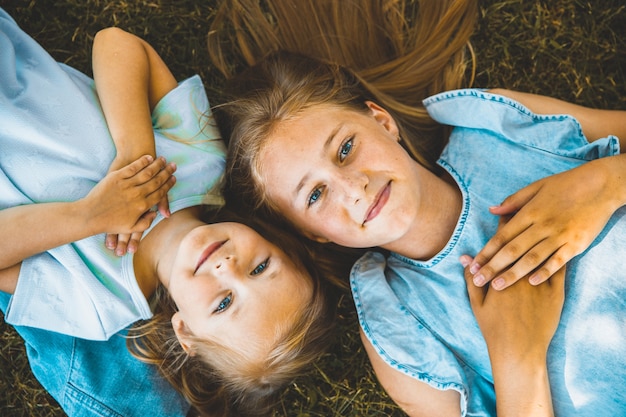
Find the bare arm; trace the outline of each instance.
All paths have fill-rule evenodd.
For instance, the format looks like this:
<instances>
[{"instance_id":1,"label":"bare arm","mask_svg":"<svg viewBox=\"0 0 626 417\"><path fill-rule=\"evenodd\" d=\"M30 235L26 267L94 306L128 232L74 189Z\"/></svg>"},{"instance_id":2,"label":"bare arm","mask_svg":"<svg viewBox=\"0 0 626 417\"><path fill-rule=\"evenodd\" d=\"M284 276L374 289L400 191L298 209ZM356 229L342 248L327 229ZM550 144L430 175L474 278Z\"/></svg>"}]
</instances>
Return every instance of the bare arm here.
<instances>
[{"instance_id":1,"label":"bare arm","mask_svg":"<svg viewBox=\"0 0 626 417\"><path fill-rule=\"evenodd\" d=\"M547 369L547 349L558 325L564 301L564 286L565 268L561 269L549 280L536 287L532 287L526 280L518 281L506 291L494 291L488 287L482 288L474 286L471 275L466 267L465 276L471 305L488 347L494 378L497 412L499 416L544 416L549 417L554 415ZM467 257L461 261L465 265L469 265L471 259Z\"/></svg>"},{"instance_id":2,"label":"bare arm","mask_svg":"<svg viewBox=\"0 0 626 417\"><path fill-rule=\"evenodd\" d=\"M176 86L177 82L162 59L148 43L136 36L117 28L107 28L97 33L93 44L92 61L95 84L106 121L117 150L117 155L110 169L114 170L126 165L142 155L156 156L155 144L151 116L152 111L161 98ZM116 249L116 254L123 255L126 251L135 252L142 233L137 233L132 236L126 234L119 236L112 234L107 235L107 248ZM165 216L169 216L168 200L166 195L158 204L158 209Z\"/></svg>"},{"instance_id":3,"label":"bare arm","mask_svg":"<svg viewBox=\"0 0 626 417\"><path fill-rule=\"evenodd\" d=\"M366 351L379 381L385 390L398 406L411 417L457 417L461 416L460 405L460 394L454 390L440 391L391 367L381 359L361 329L360 334Z\"/></svg>"},{"instance_id":4,"label":"bare arm","mask_svg":"<svg viewBox=\"0 0 626 417\"><path fill-rule=\"evenodd\" d=\"M108 174L87 196L74 202L56 202L24 205L0 210L0 229L3 233L3 239L0 239L0 270L3 278L9 274L8 268L15 272L15 266L25 259L41 252L97 234L112 231L120 233L127 233L145 230L150 224L154 215L142 216L145 211L163 197L173 184L171 176L175 168L167 164L162 158L155 160L150 156L144 156L126 167Z\"/></svg>"},{"instance_id":5,"label":"bare arm","mask_svg":"<svg viewBox=\"0 0 626 417\"><path fill-rule=\"evenodd\" d=\"M548 347L558 325L564 300L564 267L548 281L534 288L524 279L505 291L494 291L487 287L475 287L471 280L472 276L466 267L465 276L471 305L488 347L494 380L497 415L501 417L519 417L531 415L535 417L550 417L554 416L546 361ZM461 415L459 393L453 390L441 391L404 374L385 363L361 331L361 338L378 379L391 398L411 417L434 416L457 417ZM468 266L472 259L464 256L463 264Z\"/></svg>"},{"instance_id":6,"label":"bare arm","mask_svg":"<svg viewBox=\"0 0 626 417\"><path fill-rule=\"evenodd\" d=\"M612 214L620 207L626 204L626 154L622 154L592 161L572 170L542 179L522 189L491 209L492 215L513 215L476 256L471 268L477 286L491 281L495 289L505 288L528 274L533 284L541 283L562 267L571 259L585 250L601 231ZM626 112L591 109L547 97L504 90L493 90L494 93L502 94L519 101L537 114L570 114L578 119L587 138L592 141L612 134L619 137L622 153L626 148Z\"/></svg>"}]
</instances>

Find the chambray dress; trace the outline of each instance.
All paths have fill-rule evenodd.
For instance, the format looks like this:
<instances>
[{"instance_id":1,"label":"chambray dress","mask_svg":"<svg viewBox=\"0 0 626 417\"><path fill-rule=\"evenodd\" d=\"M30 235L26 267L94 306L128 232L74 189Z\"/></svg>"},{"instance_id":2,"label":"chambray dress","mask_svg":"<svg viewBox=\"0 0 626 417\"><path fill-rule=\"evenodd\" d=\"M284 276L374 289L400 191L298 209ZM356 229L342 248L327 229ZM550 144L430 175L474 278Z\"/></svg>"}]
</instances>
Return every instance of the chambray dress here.
<instances>
[{"instance_id":1,"label":"chambray dress","mask_svg":"<svg viewBox=\"0 0 626 417\"><path fill-rule=\"evenodd\" d=\"M454 178L463 194L463 209L453 234L444 249L430 260L419 262L394 253L386 259L381 254L369 252L356 263L351 274L351 285L362 328L382 359L395 369L441 390L453 389L460 393L463 416L495 416L495 397L492 374L486 345L471 309L459 257L463 254L476 254L496 231L498 218L488 213L488 207L497 204L514 192L540 178L578 166L589 160L620 153L618 139L612 136L588 144L576 119L563 115L544 116L534 114L517 102L479 90L458 90L437 95L424 100L427 110L436 121L456 127L438 163ZM626 378L626 217L626 208L622 207L611 218L604 230L586 251L567 264L566 299L560 324L549 348L548 365L554 407L557 416L613 417L626 415L626 395L623 388Z\"/></svg>"},{"instance_id":2,"label":"chambray dress","mask_svg":"<svg viewBox=\"0 0 626 417\"><path fill-rule=\"evenodd\" d=\"M104 247L104 234L44 252L24 261L14 296L0 292L0 306L8 323L12 324L24 339L31 367L35 375L70 416L184 416L190 408L188 404L158 373L155 367L139 362L128 353L125 341L126 327L136 320L152 316L149 306L136 283L132 266L132 256L117 257ZM13 19L0 7L0 210L19 205L55 201L72 201L85 196L106 173L116 153L101 110L92 79L65 65L58 63L31 38L21 30ZM159 102L153 114L157 153L178 164L177 183L169 193L171 212L203 203L207 192L219 181L224 168L225 148L209 113L209 106L201 80L195 76L184 81ZM3 236L3 239L27 239L28 236ZM159 215L153 225L162 220Z\"/></svg>"}]
</instances>

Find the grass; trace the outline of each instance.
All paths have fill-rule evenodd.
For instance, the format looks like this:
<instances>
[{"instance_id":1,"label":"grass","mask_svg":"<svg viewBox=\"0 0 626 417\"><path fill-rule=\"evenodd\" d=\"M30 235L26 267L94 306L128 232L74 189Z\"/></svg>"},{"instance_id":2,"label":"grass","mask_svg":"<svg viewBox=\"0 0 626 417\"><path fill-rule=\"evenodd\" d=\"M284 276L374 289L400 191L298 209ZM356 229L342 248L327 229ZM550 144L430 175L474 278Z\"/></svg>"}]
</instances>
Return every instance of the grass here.
<instances>
[{"instance_id":1,"label":"grass","mask_svg":"<svg viewBox=\"0 0 626 417\"><path fill-rule=\"evenodd\" d=\"M621 0L505 0L482 0L480 20L473 41L477 57L477 75L474 85L478 87L503 87L553 96L583 105L601 108L626 109L626 48L623 31L626 26L626 7ZM90 46L97 29L117 25L145 38L157 49L179 80L198 72L203 77L211 101L219 102L221 77L210 65L205 46L205 38L216 0L197 1L191 0L4 0L2 5L28 33L36 39L57 59L90 74ZM300 378L286 390L275 416L304 417L325 416L403 416L378 386L360 344L350 297L346 295L341 304L341 335L315 369ZM0 416L65 416L57 404L41 388L30 372L21 339L0 319Z\"/></svg>"}]
</instances>

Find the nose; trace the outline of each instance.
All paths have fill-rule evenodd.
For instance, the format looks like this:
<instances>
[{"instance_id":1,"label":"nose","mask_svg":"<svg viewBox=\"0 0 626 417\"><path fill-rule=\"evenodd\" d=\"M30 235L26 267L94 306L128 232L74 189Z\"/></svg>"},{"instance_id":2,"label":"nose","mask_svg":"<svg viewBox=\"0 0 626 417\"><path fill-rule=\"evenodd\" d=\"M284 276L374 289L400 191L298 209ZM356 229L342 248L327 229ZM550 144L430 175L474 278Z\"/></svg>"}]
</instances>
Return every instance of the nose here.
<instances>
[{"instance_id":1,"label":"nose","mask_svg":"<svg viewBox=\"0 0 626 417\"><path fill-rule=\"evenodd\" d=\"M356 205L364 196L369 181L366 173L358 170L354 170L348 171L344 169L336 175L335 183L337 184L337 191L340 192L347 203Z\"/></svg>"},{"instance_id":2,"label":"nose","mask_svg":"<svg viewBox=\"0 0 626 417\"><path fill-rule=\"evenodd\" d=\"M214 265L214 269L216 274L226 274L235 272L237 261L236 263L236 258L232 255L227 255L222 258L216 261Z\"/></svg>"}]
</instances>

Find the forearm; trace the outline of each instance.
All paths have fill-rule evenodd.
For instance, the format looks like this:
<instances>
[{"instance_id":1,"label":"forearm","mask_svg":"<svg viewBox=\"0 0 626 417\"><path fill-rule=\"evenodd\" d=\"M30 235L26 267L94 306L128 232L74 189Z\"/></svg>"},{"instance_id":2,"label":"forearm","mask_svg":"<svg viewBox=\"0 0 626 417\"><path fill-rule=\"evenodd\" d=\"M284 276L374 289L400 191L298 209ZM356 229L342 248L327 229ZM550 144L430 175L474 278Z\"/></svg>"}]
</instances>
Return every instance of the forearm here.
<instances>
[{"instance_id":1,"label":"forearm","mask_svg":"<svg viewBox=\"0 0 626 417\"><path fill-rule=\"evenodd\" d=\"M540 356L535 359L530 359L519 361L515 360L501 361L493 365L494 381L495 386L497 415L501 417L532 416L537 417L554 416L551 398L551 394L545 358Z\"/></svg>"},{"instance_id":2,"label":"forearm","mask_svg":"<svg viewBox=\"0 0 626 417\"><path fill-rule=\"evenodd\" d=\"M110 28L99 32L95 37L92 56L94 77L99 97L109 130L117 149L118 155L124 162L132 161L142 155L148 154L155 156L155 147L151 116L152 109L165 94L176 86L176 81L165 65L150 45L141 39L120 29Z\"/></svg>"},{"instance_id":3,"label":"forearm","mask_svg":"<svg viewBox=\"0 0 626 417\"><path fill-rule=\"evenodd\" d=\"M97 229L97 223L88 221L84 214L83 201L68 203L46 203L17 206L0 211L0 228L4 234L0 242L0 270L11 267L31 256L62 245L73 242L104 231Z\"/></svg>"}]
</instances>

